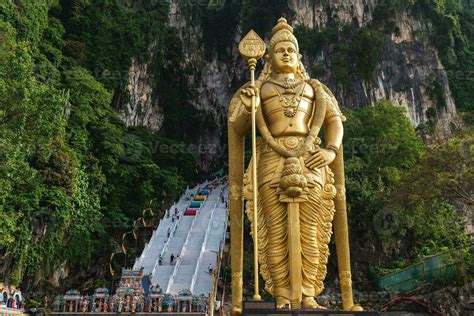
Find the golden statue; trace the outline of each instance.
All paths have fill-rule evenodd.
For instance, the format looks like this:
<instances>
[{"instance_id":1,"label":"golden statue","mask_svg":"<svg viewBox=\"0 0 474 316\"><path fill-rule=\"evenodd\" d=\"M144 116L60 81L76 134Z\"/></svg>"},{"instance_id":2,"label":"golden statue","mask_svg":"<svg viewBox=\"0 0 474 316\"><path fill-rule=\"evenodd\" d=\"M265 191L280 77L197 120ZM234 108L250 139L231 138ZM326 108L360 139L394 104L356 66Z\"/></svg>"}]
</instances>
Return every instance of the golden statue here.
<instances>
[{"instance_id":1,"label":"golden statue","mask_svg":"<svg viewBox=\"0 0 474 316\"><path fill-rule=\"evenodd\" d=\"M345 119L334 96L328 88L316 79L310 79L303 66L297 40L293 34L293 29L283 17L273 29L263 70L255 82L253 75L257 60L263 55L265 45L255 32L251 31L240 45L241 54L248 59L253 80L238 90L230 102L228 118L231 242L232 287L233 315L240 314L242 306L243 231L243 212L246 199L245 210L252 225L252 233L256 246L255 250L256 270L260 265L260 272L265 282L265 289L274 296L278 308L321 308L314 299L322 292L329 252L328 246L334 225L340 282L344 310L363 310L353 304L342 148L343 128L342 123ZM254 142L254 153L248 168L244 172L244 136L253 119L260 135ZM318 137L320 129L324 128L324 147ZM259 300L257 281L254 300ZM258 183L258 190L254 192L254 183ZM258 207L254 211L254 200Z\"/></svg>"}]
</instances>

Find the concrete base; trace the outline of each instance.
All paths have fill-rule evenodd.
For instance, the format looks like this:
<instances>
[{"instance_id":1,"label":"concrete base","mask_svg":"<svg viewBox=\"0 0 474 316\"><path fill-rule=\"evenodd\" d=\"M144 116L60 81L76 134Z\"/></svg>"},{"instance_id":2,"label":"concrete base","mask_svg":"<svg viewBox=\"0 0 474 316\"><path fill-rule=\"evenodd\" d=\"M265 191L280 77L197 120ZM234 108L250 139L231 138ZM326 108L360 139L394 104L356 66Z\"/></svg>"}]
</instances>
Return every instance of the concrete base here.
<instances>
[{"instance_id":1,"label":"concrete base","mask_svg":"<svg viewBox=\"0 0 474 316\"><path fill-rule=\"evenodd\" d=\"M276 309L275 302L269 301L243 301L243 307L242 316L274 316L281 315L304 316L314 316L333 315L362 316L378 316L382 315L378 312L373 311L353 312L346 311L328 310L322 310L306 309L294 310Z\"/></svg>"},{"instance_id":2,"label":"concrete base","mask_svg":"<svg viewBox=\"0 0 474 316\"><path fill-rule=\"evenodd\" d=\"M0 307L0 316L21 316L26 315L23 310L13 309L5 307Z\"/></svg>"},{"instance_id":3,"label":"concrete base","mask_svg":"<svg viewBox=\"0 0 474 316\"><path fill-rule=\"evenodd\" d=\"M302 310L243 310L243 316L274 316L281 315L304 316L313 316L336 315L357 316L382 316L379 312L368 311L360 312L336 311L324 310L306 310L300 309Z\"/></svg>"},{"instance_id":4,"label":"concrete base","mask_svg":"<svg viewBox=\"0 0 474 316\"><path fill-rule=\"evenodd\" d=\"M157 313L153 312L147 313L112 313L114 312L108 313L80 313L58 312L53 312L48 315L55 316L73 316L71 315L78 316L103 316L120 315L147 316L165 315L182 316L204 316L207 314L203 313L187 312L186 313L182 312L163 312Z\"/></svg>"}]
</instances>

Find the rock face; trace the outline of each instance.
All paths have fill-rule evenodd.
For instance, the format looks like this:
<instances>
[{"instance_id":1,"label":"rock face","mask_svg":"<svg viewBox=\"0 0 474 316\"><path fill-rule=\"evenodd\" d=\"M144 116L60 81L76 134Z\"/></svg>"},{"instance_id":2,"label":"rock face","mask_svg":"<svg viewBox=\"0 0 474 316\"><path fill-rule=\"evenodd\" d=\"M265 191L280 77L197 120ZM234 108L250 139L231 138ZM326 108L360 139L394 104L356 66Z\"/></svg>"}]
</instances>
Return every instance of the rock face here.
<instances>
[{"instance_id":1,"label":"rock face","mask_svg":"<svg viewBox=\"0 0 474 316\"><path fill-rule=\"evenodd\" d=\"M436 132L442 136L447 136L450 132L449 124L453 119L456 109L449 87L447 75L438 57L436 49L429 41L430 28L424 21L420 21L405 11L396 18L399 32L386 39L377 67L371 81L359 80L352 81L350 87L343 87L337 84L329 72L319 79L326 83L331 89L340 103L348 107L363 106L369 105L381 99L391 99L394 103L406 108L408 116L415 127L428 120L426 111L431 108L437 108L436 101L428 91L437 82L446 105L437 109L438 116ZM329 23L339 25L352 24L360 27L369 25L372 20L372 14L379 2L378 0L346 0L338 1L332 0L326 1L295 0L289 1L290 7L295 14L293 25L304 25L311 28L325 28ZM318 62L324 63L325 55L318 56Z\"/></svg>"},{"instance_id":2,"label":"rock face","mask_svg":"<svg viewBox=\"0 0 474 316\"><path fill-rule=\"evenodd\" d=\"M418 20L406 11L397 18L398 35L387 35L378 64L371 80L356 79L351 82L349 88L337 83L329 71L319 79L328 85L340 103L347 107L368 106L380 99L390 99L396 104L405 107L414 127L428 121L427 110L436 107L435 130L442 137L450 134L449 125L457 111L449 88L447 76L439 59L435 48L429 41L430 25ZM206 117L212 117L210 126L201 126L199 132L202 136L195 140L200 145L219 144L218 148L223 148L224 144L226 108L231 97L237 88L247 80L247 68L238 53L237 46L242 36L239 25L235 29L233 46L227 48L228 57L223 61L219 60L216 53L206 57L201 24L198 18L186 16L182 1L170 0L169 19L169 26L173 27L182 43L184 58L182 68L192 69L192 74L187 77L188 85L195 91L192 105ZM366 26L371 23L374 11L381 0L290 0L287 5L294 15L288 18L293 26L304 25L310 28L323 28L330 24L340 26L349 24L359 27ZM127 89L130 95L130 100L119 114L128 125L146 125L157 132L166 118L160 108L159 99L161 91L153 91L146 65L134 62L130 69ZM319 56L302 56L307 69L311 69L313 63L327 63L327 57L332 51L323 49ZM443 108L437 107L433 95L433 82L444 100ZM209 165L223 154L225 150L219 150L200 158L209 159Z\"/></svg>"},{"instance_id":3,"label":"rock face","mask_svg":"<svg viewBox=\"0 0 474 316\"><path fill-rule=\"evenodd\" d=\"M134 59L130 68L129 71L126 89L129 95L129 100L119 111L120 118L125 122L127 126L133 126L144 125L154 131L159 131L162 126L164 117L161 109L159 105L159 93L153 91L149 70L150 63L140 64Z\"/></svg>"},{"instance_id":4,"label":"rock face","mask_svg":"<svg viewBox=\"0 0 474 316\"><path fill-rule=\"evenodd\" d=\"M295 20L294 25L304 25L310 28L319 28L327 26L331 22L336 22L342 25L345 24L357 23L357 26L366 26L372 19L372 14L377 4L377 0L321 0L317 1L307 0L292 0L288 3L290 8L295 14Z\"/></svg>"}]
</instances>

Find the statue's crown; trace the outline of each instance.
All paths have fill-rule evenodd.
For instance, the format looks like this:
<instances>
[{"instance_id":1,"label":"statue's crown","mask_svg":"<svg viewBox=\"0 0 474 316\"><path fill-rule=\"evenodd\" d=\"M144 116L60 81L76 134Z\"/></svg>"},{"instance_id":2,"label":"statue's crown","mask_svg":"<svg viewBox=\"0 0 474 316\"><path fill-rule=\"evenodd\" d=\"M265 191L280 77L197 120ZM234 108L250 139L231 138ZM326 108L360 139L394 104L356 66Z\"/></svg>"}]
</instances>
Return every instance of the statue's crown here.
<instances>
[{"instance_id":1,"label":"statue's crown","mask_svg":"<svg viewBox=\"0 0 474 316\"><path fill-rule=\"evenodd\" d=\"M278 21L277 25L272 29L272 37L270 41L270 52L272 52L274 48L277 43L285 41L289 41L291 42L296 46L297 50L299 50L298 43L296 38L293 34L293 27L288 24L286 19L282 16Z\"/></svg>"},{"instance_id":2,"label":"statue's crown","mask_svg":"<svg viewBox=\"0 0 474 316\"><path fill-rule=\"evenodd\" d=\"M292 33L293 33L293 27L288 24L286 19L283 17L282 17L278 19L278 21L277 25L274 26L272 30L272 35L276 35L274 34L281 30L287 30Z\"/></svg>"}]
</instances>

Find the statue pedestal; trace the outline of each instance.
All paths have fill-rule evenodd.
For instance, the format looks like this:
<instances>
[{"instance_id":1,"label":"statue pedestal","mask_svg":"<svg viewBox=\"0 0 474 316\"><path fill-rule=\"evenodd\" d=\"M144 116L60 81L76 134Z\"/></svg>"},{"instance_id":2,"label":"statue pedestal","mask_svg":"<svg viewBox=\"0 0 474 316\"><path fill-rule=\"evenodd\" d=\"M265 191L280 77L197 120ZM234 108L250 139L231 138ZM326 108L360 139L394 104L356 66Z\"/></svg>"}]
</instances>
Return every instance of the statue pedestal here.
<instances>
[{"instance_id":1,"label":"statue pedestal","mask_svg":"<svg viewBox=\"0 0 474 316\"><path fill-rule=\"evenodd\" d=\"M382 315L378 312L374 311L352 312L348 311L326 310L315 310L301 309L297 310L281 309L276 309L275 302L267 301L244 301L243 304L242 316L276 316L280 315L303 316L330 316L335 315L358 316L378 316Z\"/></svg>"}]
</instances>

